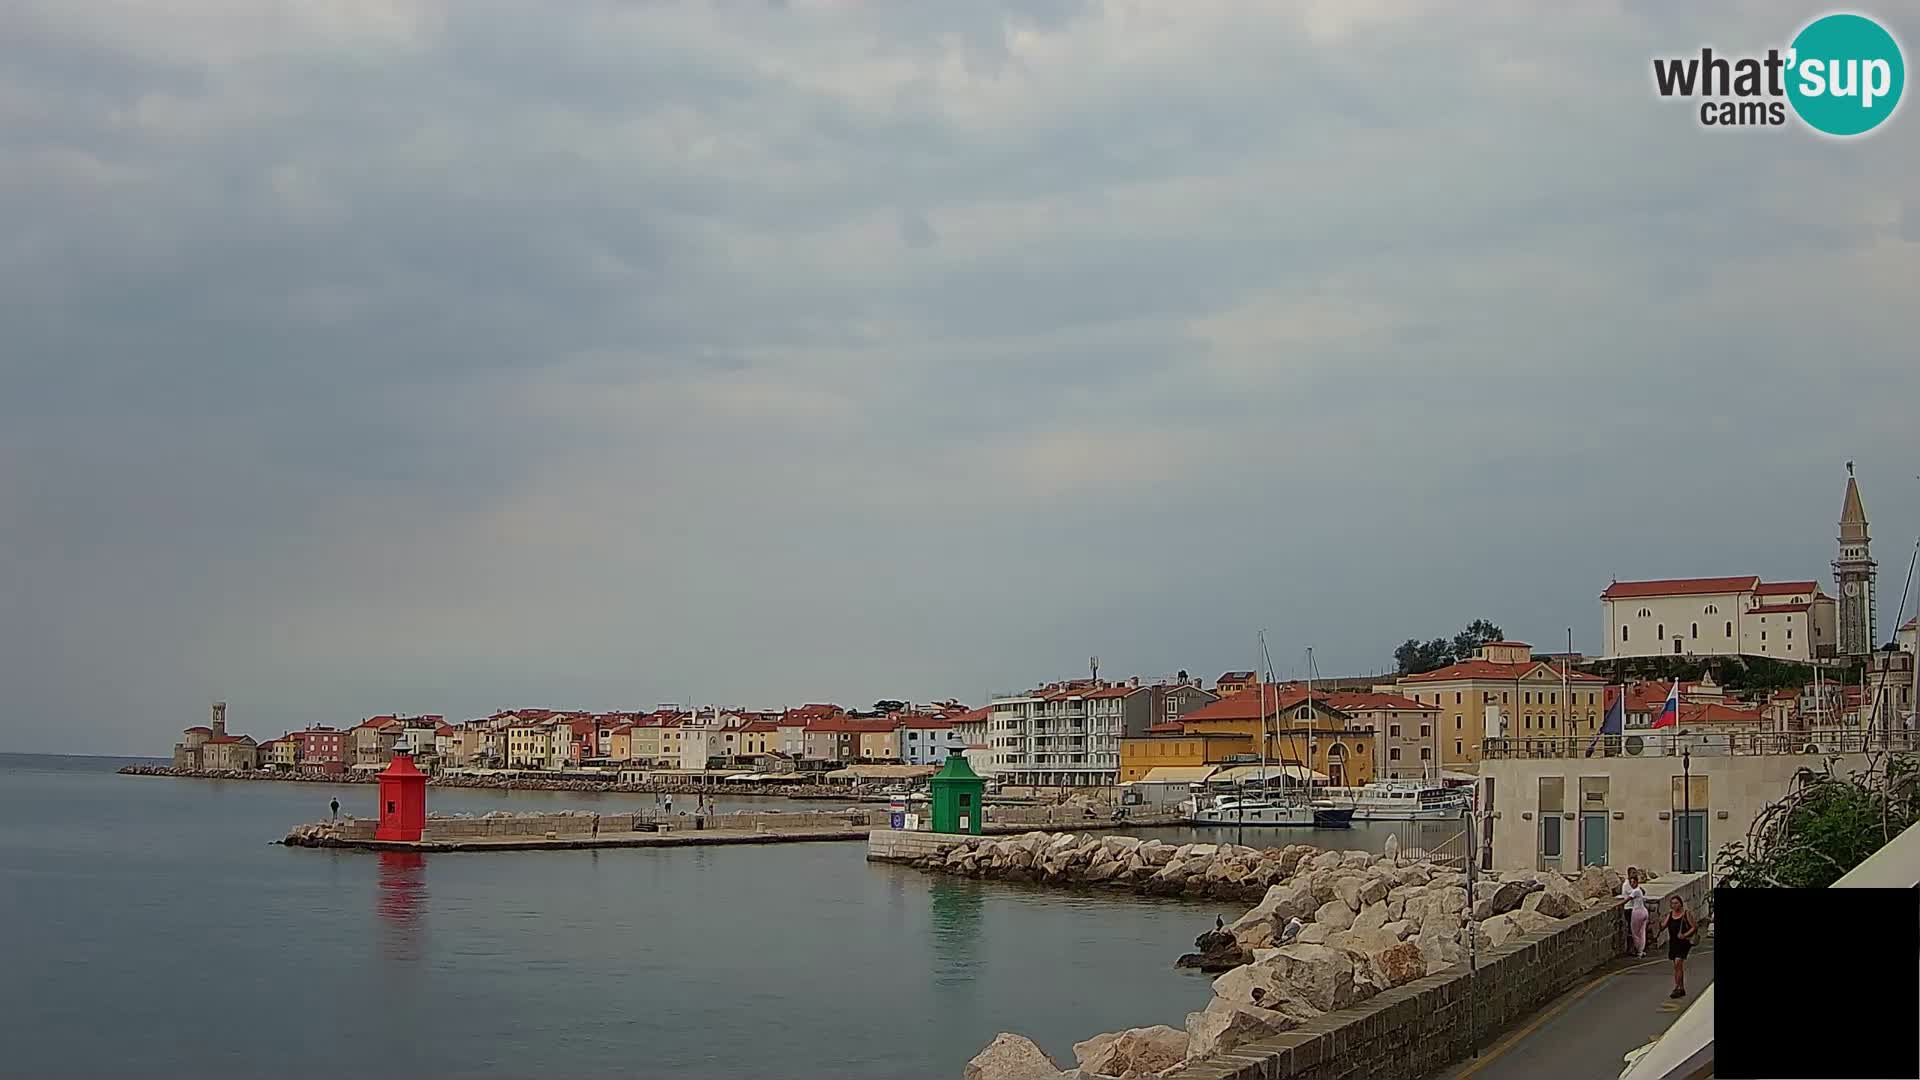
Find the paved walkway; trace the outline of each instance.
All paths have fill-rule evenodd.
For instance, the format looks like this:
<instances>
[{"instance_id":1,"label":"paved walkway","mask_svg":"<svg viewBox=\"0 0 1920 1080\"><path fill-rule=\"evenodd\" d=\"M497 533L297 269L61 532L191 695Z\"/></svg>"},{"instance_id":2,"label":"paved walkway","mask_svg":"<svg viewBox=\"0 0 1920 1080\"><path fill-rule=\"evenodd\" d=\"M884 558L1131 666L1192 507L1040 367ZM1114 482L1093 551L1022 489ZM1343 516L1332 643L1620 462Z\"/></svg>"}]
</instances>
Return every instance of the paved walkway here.
<instances>
[{"instance_id":1,"label":"paved walkway","mask_svg":"<svg viewBox=\"0 0 1920 1080\"><path fill-rule=\"evenodd\" d=\"M1646 960L1622 960L1554 1001L1502 1037L1479 1056L1438 1075L1443 1080L1531 1080L1542 1076L1561 1080L1616 1080L1625 1067L1624 1055L1662 1033L1713 979L1714 955L1711 943L1693 952L1687 965L1688 997L1671 1000L1671 966L1662 947L1657 956L1651 947Z\"/></svg>"}]
</instances>

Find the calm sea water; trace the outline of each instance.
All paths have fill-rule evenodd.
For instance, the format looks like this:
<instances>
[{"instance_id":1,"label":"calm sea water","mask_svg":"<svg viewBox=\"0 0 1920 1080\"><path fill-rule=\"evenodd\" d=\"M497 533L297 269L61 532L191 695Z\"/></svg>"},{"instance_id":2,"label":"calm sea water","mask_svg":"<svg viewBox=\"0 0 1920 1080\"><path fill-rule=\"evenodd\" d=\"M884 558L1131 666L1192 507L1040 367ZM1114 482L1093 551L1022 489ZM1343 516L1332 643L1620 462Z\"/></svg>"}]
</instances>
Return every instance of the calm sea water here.
<instances>
[{"instance_id":1,"label":"calm sea water","mask_svg":"<svg viewBox=\"0 0 1920 1080\"><path fill-rule=\"evenodd\" d=\"M1207 999L1207 980L1170 969L1216 908L955 880L865 862L861 843L699 849L406 856L290 849L270 844L292 823L317 818L336 792L346 809L372 813L372 788L116 776L119 760L0 755L0 1016L7 1018L0 1076L384 1077L952 1077L1000 1029L1026 1032L1070 1064L1069 1044L1098 1032L1147 1023L1176 1023ZM434 790L431 805L447 811L608 805L613 796Z\"/></svg>"}]
</instances>

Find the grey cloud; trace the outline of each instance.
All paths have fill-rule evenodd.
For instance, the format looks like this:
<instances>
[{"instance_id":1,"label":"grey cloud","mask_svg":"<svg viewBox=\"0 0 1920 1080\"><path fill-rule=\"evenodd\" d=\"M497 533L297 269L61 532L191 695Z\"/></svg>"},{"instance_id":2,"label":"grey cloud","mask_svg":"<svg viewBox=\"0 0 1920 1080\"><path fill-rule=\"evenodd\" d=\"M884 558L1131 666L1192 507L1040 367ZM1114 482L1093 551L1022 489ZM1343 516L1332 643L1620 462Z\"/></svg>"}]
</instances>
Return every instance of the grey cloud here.
<instances>
[{"instance_id":1,"label":"grey cloud","mask_svg":"<svg viewBox=\"0 0 1920 1080\"><path fill-rule=\"evenodd\" d=\"M539 8L467 3L409 34L346 23L294 37L253 24L201 42L39 4L0 13L0 214L19 226L0 249L0 600L0 678L13 690L0 747L158 750L213 695L281 727L407 707L460 714L531 701L613 706L695 696L744 703L984 693L1079 669L1090 652L1118 673L1244 667L1262 625L1289 666L1314 643L1324 672L1372 670L1398 640L1484 614L1532 640L1590 639L1595 594L1609 576L1728 571L1816 575L1828 555L1838 462L1862 461L1878 536L1920 531L1910 494L1913 313L1897 297L1917 264L1911 139L1837 147L1792 130L1707 134L1644 88L1646 56L1726 33L1760 40L1799 17L1784 4L1515 24L1468 12L1422 13L1318 44L1293 12L1200 2L1122 41L1107 4Z\"/></svg>"}]
</instances>

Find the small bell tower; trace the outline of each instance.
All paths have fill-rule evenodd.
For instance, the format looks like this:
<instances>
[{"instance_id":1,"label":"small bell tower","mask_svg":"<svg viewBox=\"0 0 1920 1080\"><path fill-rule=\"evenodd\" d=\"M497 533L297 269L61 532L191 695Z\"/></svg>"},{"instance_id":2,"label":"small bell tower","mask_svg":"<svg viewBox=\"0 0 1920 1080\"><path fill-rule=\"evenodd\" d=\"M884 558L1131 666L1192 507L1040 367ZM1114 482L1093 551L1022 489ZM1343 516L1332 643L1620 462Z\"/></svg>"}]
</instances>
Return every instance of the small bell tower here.
<instances>
[{"instance_id":1,"label":"small bell tower","mask_svg":"<svg viewBox=\"0 0 1920 1080\"><path fill-rule=\"evenodd\" d=\"M1838 556L1832 564L1838 591L1837 616L1837 652L1841 657L1865 656L1873 652L1877 645L1875 607L1878 564L1871 558L1868 522L1854 473L1854 463L1849 460L1842 513L1839 521Z\"/></svg>"}]
</instances>

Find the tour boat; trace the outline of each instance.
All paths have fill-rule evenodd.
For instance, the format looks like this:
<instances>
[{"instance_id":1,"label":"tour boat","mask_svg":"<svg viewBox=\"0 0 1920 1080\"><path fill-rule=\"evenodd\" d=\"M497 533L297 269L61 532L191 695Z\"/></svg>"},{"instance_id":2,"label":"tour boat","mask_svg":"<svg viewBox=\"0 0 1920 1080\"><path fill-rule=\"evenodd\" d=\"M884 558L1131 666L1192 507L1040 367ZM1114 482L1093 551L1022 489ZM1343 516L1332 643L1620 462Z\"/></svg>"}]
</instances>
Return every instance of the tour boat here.
<instances>
[{"instance_id":1,"label":"tour boat","mask_svg":"<svg viewBox=\"0 0 1920 1080\"><path fill-rule=\"evenodd\" d=\"M1469 800L1465 789L1445 787L1424 781L1396 781L1389 780L1367 784L1357 788L1328 788L1323 798L1315 803L1316 808L1348 808L1354 821L1434 821L1457 820L1466 815Z\"/></svg>"}]
</instances>

